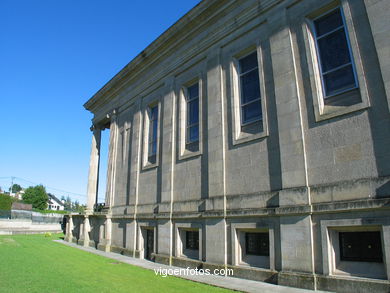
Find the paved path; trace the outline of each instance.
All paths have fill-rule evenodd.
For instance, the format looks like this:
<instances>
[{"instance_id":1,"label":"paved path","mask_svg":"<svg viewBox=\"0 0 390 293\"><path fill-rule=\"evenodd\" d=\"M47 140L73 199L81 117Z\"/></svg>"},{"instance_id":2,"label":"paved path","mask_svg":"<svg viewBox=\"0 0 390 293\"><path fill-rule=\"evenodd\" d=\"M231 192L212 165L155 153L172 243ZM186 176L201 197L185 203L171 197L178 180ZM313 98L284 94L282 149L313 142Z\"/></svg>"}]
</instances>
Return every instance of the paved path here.
<instances>
[{"instance_id":1,"label":"paved path","mask_svg":"<svg viewBox=\"0 0 390 293\"><path fill-rule=\"evenodd\" d=\"M255 293L321 293L325 293L325 291L315 291L270 284L262 282L230 277L212 275L204 276L181 275L180 278L186 279L197 282L238 291ZM160 269L180 269L180 268L152 262L145 260L121 255L116 253L108 252L104 252L91 247L85 247L61 240L54 240L57 242L76 248L95 254L116 260L121 262L151 270L157 271Z\"/></svg>"}]
</instances>

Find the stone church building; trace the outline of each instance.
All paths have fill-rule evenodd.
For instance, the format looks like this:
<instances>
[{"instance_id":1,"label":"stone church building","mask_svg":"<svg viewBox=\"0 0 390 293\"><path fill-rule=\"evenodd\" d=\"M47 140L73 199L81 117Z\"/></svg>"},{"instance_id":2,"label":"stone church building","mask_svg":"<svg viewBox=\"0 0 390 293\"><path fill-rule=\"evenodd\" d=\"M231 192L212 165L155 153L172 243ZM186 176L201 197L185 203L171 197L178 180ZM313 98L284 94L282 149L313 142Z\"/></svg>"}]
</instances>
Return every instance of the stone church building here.
<instances>
[{"instance_id":1,"label":"stone church building","mask_svg":"<svg viewBox=\"0 0 390 293\"><path fill-rule=\"evenodd\" d=\"M390 292L390 0L204 0L179 20L128 64L84 105L93 115L87 210L84 215L69 215L66 239L82 245L180 267L232 268L236 277L296 287L343 292ZM101 132L109 128L110 138L106 196L104 209L96 209Z\"/></svg>"}]
</instances>

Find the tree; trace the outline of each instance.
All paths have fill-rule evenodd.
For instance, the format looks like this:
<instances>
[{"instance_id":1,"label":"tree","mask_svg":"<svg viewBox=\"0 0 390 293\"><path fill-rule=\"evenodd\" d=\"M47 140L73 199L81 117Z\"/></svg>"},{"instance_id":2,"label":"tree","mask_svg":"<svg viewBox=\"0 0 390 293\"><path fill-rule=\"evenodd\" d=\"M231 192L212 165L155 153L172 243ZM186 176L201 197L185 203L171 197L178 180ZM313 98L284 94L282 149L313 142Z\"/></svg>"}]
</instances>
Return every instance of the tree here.
<instances>
[{"instance_id":1,"label":"tree","mask_svg":"<svg viewBox=\"0 0 390 293\"><path fill-rule=\"evenodd\" d=\"M0 211L3 210L7 210L7 211L11 210L12 207L12 203L17 201L18 200L14 197L8 195L2 194L0 192Z\"/></svg>"},{"instance_id":2,"label":"tree","mask_svg":"<svg viewBox=\"0 0 390 293\"><path fill-rule=\"evenodd\" d=\"M23 201L26 203L32 204L32 207L40 210L44 210L47 208L48 196L46 192L45 187L42 185L38 185L33 187L32 186L26 189L24 194L23 195Z\"/></svg>"},{"instance_id":3,"label":"tree","mask_svg":"<svg viewBox=\"0 0 390 293\"><path fill-rule=\"evenodd\" d=\"M74 206L73 211L80 213L83 213L85 210L85 206L78 204L80 203L76 200L74 203Z\"/></svg>"},{"instance_id":4,"label":"tree","mask_svg":"<svg viewBox=\"0 0 390 293\"><path fill-rule=\"evenodd\" d=\"M72 201L70 197L71 196L67 196L65 200L64 198L64 209L68 211L71 211L72 209Z\"/></svg>"},{"instance_id":5,"label":"tree","mask_svg":"<svg viewBox=\"0 0 390 293\"><path fill-rule=\"evenodd\" d=\"M9 190L13 193L16 193L22 190L22 187L18 184L13 184L12 187L11 186Z\"/></svg>"}]
</instances>

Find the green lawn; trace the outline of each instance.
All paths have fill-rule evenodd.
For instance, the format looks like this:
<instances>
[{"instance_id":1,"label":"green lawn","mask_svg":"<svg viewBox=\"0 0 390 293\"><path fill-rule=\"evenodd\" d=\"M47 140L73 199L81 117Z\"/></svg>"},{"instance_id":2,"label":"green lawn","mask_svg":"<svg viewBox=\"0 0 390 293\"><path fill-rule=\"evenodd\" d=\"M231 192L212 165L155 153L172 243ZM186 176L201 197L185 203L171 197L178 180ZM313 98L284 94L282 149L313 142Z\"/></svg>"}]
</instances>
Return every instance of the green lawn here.
<instances>
[{"instance_id":1,"label":"green lawn","mask_svg":"<svg viewBox=\"0 0 390 293\"><path fill-rule=\"evenodd\" d=\"M49 237L42 235L15 235L11 236L0 236L0 292L160 292L231 292L226 290L173 277L166 277L156 276L154 272L126 264L60 244L52 241L54 239L59 239L60 235Z\"/></svg>"}]
</instances>

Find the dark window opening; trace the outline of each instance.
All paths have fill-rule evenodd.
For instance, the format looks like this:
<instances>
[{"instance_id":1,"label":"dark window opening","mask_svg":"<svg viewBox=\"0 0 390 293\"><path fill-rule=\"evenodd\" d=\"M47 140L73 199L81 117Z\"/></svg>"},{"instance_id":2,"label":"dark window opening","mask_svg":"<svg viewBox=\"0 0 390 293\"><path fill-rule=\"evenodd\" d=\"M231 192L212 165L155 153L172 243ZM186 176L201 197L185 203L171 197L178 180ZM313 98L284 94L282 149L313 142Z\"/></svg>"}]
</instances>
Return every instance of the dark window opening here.
<instances>
[{"instance_id":1,"label":"dark window opening","mask_svg":"<svg viewBox=\"0 0 390 293\"><path fill-rule=\"evenodd\" d=\"M379 231L372 231L368 232L339 232L340 256L340 260L345 261L373 262L377 262L382 263L383 261L382 247L381 234Z\"/></svg>"},{"instance_id":2,"label":"dark window opening","mask_svg":"<svg viewBox=\"0 0 390 293\"><path fill-rule=\"evenodd\" d=\"M247 255L268 256L269 256L269 233L267 232L263 233L257 232L250 232L252 233L247 232L246 234L245 232L245 250Z\"/></svg>"},{"instance_id":3,"label":"dark window opening","mask_svg":"<svg viewBox=\"0 0 390 293\"><path fill-rule=\"evenodd\" d=\"M241 97L240 101L241 117L241 125L244 126L244 125L258 121L262 119L262 112L260 92L260 86L258 66L257 53L255 52L239 60L239 73L240 85Z\"/></svg>"},{"instance_id":4,"label":"dark window opening","mask_svg":"<svg viewBox=\"0 0 390 293\"><path fill-rule=\"evenodd\" d=\"M186 239L185 246L186 249L198 250L199 248L199 232L197 231L185 231L186 235Z\"/></svg>"},{"instance_id":5,"label":"dark window opening","mask_svg":"<svg viewBox=\"0 0 390 293\"><path fill-rule=\"evenodd\" d=\"M148 113L149 111L149 126L148 147L148 161L151 163L156 163L157 145L158 123L158 105L155 105L157 106L150 107Z\"/></svg>"},{"instance_id":6,"label":"dark window opening","mask_svg":"<svg viewBox=\"0 0 390 293\"><path fill-rule=\"evenodd\" d=\"M187 109L186 114L187 112L186 133L186 143L189 144L199 141L199 84L197 83L187 88L187 92L186 99Z\"/></svg>"},{"instance_id":7,"label":"dark window opening","mask_svg":"<svg viewBox=\"0 0 390 293\"><path fill-rule=\"evenodd\" d=\"M352 58L352 54L348 40L346 26L340 9L338 8L329 13L314 20L315 34L322 81L324 92L326 98L348 91L357 87L357 83Z\"/></svg>"}]
</instances>

